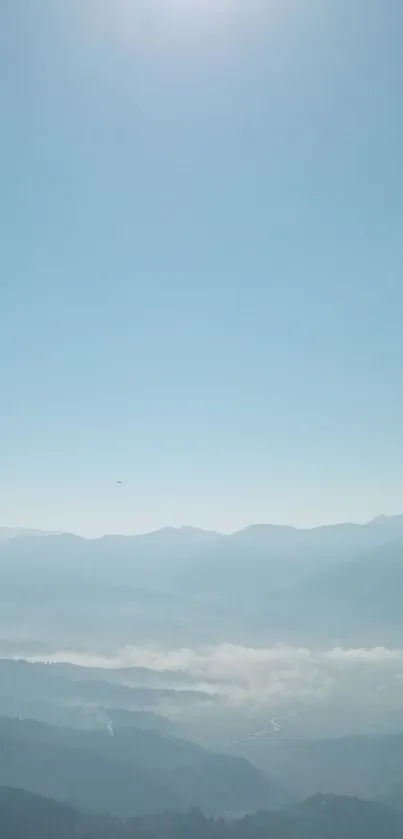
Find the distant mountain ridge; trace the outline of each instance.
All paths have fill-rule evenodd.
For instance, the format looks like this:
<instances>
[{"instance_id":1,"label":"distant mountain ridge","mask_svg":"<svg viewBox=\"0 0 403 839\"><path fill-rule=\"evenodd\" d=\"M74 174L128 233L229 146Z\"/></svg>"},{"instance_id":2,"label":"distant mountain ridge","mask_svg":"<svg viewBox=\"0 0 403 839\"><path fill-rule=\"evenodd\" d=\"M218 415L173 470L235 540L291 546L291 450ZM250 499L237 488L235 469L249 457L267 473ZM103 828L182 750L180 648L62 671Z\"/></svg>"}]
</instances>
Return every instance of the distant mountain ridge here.
<instances>
[{"instance_id":1,"label":"distant mountain ridge","mask_svg":"<svg viewBox=\"0 0 403 839\"><path fill-rule=\"evenodd\" d=\"M46 531L39 529L11 528L12 527L0 527L0 541L7 541L11 539L27 537L40 537L52 535L60 535L59 531Z\"/></svg>"},{"instance_id":2,"label":"distant mountain ridge","mask_svg":"<svg viewBox=\"0 0 403 839\"><path fill-rule=\"evenodd\" d=\"M289 574L299 575L322 570L330 564L349 559L403 537L403 516L380 516L364 524L344 523L307 529L269 524L253 525L229 535L188 527L163 529L144 534L130 536L108 535L92 539L69 533L55 533L6 529L0 529L0 575L7 567L7 563L28 560L30 566L38 560L48 573L55 569L58 560L67 560L74 573L76 563L94 563L93 569L102 578L104 563L112 559L116 577L137 587L148 587L152 575L143 573L151 561L154 565L151 570L163 571L161 590L166 591L166 579L172 583L171 590L177 590L188 581L189 574L199 571L198 586L206 578L209 585L219 573L237 571L244 563L247 550L249 571L259 572L273 563L269 570L275 577L268 583L275 584L290 581ZM137 576L131 580L122 576L135 570Z\"/></svg>"},{"instance_id":3,"label":"distant mountain ridge","mask_svg":"<svg viewBox=\"0 0 403 839\"><path fill-rule=\"evenodd\" d=\"M329 532L333 533L342 530L385 529L385 531L395 526L398 533L403 535L403 514L397 514L391 515L381 514L365 522L342 521L338 523L317 525L309 527L268 523L259 523L248 525L235 531L228 533L187 525L178 527L166 526L155 530L132 534L107 533L101 536L93 537L87 537L68 531L35 529L20 527L0 527L0 541L15 538L21 538L35 536L70 536L87 541L99 541L105 539L126 539L163 538L174 538L179 535L183 537L198 537L196 536L224 539L233 539L248 535L291 534L309 534Z\"/></svg>"},{"instance_id":4,"label":"distant mountain ridge","mask_svg":"<svg viewBox=\"0 0 403 839\"><path fill-rule=\"evenodd\" d=\"M9 638L8 621L29 627L24 637L35 637L46 642L60 629L58 644L85 642L124 644L134 637L140 641L155 642L161 638L170 643L197 643L202 636L205 644L230 641L252 643L270 630L280 640L297 636L306 628L310 635L324 630L339 643L343 630L367 629L373 617L377 629L385 625L403 628L403 617L397 600L403 577L403 515L378 517L365 524L327 525L311 529L258 524L228 535L187 527L179 529L169 528L138 536L107 536L89 540L73 534L25 534L0 540L0 637ZM365 599L378 597L379 607L368 607ZM345 605L346 619L341 620Z\"/></svg>"}]
</instances>

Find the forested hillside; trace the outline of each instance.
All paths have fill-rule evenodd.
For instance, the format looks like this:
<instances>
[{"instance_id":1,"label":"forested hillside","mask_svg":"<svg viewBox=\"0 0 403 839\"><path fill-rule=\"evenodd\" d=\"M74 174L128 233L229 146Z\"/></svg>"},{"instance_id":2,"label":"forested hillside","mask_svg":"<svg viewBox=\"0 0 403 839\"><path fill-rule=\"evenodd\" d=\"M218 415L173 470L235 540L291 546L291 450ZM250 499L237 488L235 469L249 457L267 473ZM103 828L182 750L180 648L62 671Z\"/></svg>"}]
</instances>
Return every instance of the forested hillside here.
<instances>
[{"instance_id":1,"label":"forested hillside","mask_svg":"<svg viewBox=\"0 0 403 839\"><path fill-rule=\"evenodd\" d=\"M274 812L263 812L234 821L208 819L199 810L195 809L186 814L168 814L123 820L107 816L88 816L65 805L18 790L2 788L0 792L0 839L81 839L403 839L403 815L391 808L357 799L317 796L292 809Z\"/></svg>"},{"instance_id":2,"label":"forested hillside","mask_svg":"<svg viewBox=\"0 0 403 839\"><path fill-rule=\"evenodd\" d=\"M192 743L163 735L159 733L132 728L119 730L114 735L107 731L82 731L52 727L38 722L0 718L0 785L26 789L93 812L109 812L122 816L169 810L185 811L193 805L198 805L209 814L232 813L255 810L261 807L278 806L283 798L281 791L245 759L212 753Z\"/></svg>"}]
</instances>

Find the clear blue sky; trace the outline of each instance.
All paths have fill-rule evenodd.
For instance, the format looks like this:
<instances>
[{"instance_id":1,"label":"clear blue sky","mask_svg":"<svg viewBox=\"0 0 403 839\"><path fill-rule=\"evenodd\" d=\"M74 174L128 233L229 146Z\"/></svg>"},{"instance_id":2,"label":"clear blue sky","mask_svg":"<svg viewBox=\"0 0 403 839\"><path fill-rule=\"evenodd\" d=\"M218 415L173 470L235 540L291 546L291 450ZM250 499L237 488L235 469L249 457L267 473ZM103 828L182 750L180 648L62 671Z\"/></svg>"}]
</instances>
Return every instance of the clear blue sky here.
<instances>
[{"instance_id":1,"label":"clear blue sky","mask_svg":"<svg viewBox=\"0 0 403 839\"><path fill-rule=\"evenodd\" d=\"M69 529L84 533L133 532L182 523L231 531L258 520L306 525L403 511L403 2L397 0L168 0L4 0L0 5L1 193L0 390L0 524Z\"/></svg>"}]
</instances>

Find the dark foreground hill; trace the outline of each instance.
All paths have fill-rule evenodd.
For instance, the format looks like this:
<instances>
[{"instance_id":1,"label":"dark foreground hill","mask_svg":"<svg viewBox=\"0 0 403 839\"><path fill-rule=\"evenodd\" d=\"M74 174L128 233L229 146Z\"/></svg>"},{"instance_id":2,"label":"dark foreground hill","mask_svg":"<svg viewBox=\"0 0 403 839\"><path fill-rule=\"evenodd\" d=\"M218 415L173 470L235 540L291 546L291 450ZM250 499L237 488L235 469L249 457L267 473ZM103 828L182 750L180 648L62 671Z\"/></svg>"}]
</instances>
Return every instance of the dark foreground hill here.
<instances>
[{"instance_id":1,"label":"dark foreground hill","mask_svg":"<svg viewBox=\"0 0 403 839\"><path fill-rule=\"evenodd\" d=\"M0 785L25 789L92 812L109 812L122 816L169 810L185 811L195 805L202 807L205 812L212 814L227 812L252 811L260 807L277 806L281 801L281 792L245 759L211 753L192 743L163 735L157 732L130 728L118 730L113 737L108 731L81 731L53 727L33 721L21 721L2 717L0 721Z\"/></svg>"},{"instance_id":2,"label":"dark foreground hill","mask_svg":"<svg viewBox=\"0 0 403 839\"><path fill-rule=\"evenodd\" d=\"M88 816L65 805L20 790L1 788L0 793L0 836L4 839L68 839L189 839L276 839L362 839L403 839L403 815L396 811L383 805L357 799L317 796L290 810L273 812L261 812L236 821L215 820L204 817L200 811L193 810L186 814L168 814L123 820L107 816Z\"/></svg>"}]
</instances>

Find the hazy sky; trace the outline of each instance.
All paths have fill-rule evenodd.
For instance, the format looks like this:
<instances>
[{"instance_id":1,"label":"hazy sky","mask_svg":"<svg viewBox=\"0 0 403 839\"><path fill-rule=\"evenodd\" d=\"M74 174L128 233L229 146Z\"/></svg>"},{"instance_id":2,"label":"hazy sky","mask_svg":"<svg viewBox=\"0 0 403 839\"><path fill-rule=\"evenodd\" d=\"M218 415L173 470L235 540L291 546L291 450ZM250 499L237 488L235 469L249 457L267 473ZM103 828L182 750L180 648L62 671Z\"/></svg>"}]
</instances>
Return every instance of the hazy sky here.
<instances>
[{"instance_id":1,"label":"hazy sky","mask_svg":"<svg viewBox=\"0 0 403 839\"><path fill-rule=\"evenodd\" d=\"M307 524L403 511L403 104L402 0L182 0L4 0L0 5L1 192L0 391L0 524L72 529L85 533L131 532L184 523L230 530L258 520Z\"/></svg>"}]
</instances>

